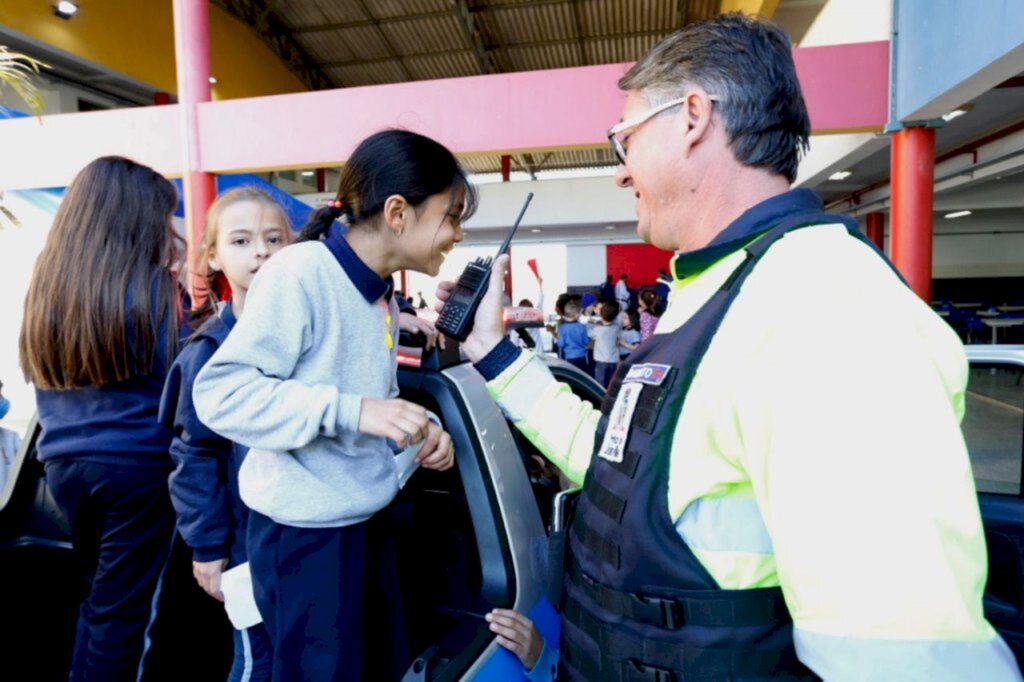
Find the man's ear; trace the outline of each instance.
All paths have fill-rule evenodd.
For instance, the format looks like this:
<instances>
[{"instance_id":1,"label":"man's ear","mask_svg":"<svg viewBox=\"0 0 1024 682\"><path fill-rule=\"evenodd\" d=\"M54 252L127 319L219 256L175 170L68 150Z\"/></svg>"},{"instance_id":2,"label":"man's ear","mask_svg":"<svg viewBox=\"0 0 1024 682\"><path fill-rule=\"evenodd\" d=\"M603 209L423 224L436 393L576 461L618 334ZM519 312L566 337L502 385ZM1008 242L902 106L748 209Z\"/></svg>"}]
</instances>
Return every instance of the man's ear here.
<instances>
[{"instance_id":1,"label":"man's ear","mask_svg":"<svg viewBox=\"0 0 1024 682\"><path fill-rule=\"evenodd\" d=\"M402 234L406 225L406 220L411 210L411 207L403 196L395 194L388 197L385 202L383 210L384 219L388 227L396 236Z\"/></svg>"},{"instance_id":2,"label":"man's ear","mask_svg":"<svg viewBox=\"0 0 1024 682\"><path fill-rule=\"evenodd\" d=\"M695 147L706 138L709 132L713 108L713 103L706 93L701 90L692 90L687 94L686 99L681 108L681 112L687 128L684 138L684 155L688 156Z\"/></svg>"}]
</instances>

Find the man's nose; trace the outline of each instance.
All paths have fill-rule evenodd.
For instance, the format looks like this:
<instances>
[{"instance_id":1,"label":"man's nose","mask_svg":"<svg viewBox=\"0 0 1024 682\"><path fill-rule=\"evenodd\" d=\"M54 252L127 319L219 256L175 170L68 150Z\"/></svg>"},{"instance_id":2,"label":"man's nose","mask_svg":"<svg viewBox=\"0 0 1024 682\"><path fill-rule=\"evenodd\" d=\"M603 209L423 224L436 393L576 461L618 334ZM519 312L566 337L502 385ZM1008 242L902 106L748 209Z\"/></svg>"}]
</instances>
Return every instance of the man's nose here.
<instances>
[{"instance_id":1,"label":"man's nose","mask_svg":"<svg viewBox=\"0 0 1024 682\"><path fill-rule=\"evenodd\" d=\"M615 180L616 186L623 188L630 187L632 184L632 180L625 163L621 163L616 167Z\"/></svg>"}]
</instances>

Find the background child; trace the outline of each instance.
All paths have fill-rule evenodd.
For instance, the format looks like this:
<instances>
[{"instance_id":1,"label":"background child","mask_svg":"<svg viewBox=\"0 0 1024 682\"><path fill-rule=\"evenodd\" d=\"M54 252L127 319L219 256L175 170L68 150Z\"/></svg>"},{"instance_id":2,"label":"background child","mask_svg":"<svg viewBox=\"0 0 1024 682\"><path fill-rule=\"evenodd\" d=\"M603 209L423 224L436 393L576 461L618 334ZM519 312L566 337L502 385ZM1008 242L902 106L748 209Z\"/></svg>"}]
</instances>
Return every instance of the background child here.
<instances>
[{"instance_id":1,"label":"background child","mask_svg":"<svg viewBox=\"0 0 1024 682\"><path fill-rule=\"evenodd\" d=\"M645 341L652 336L656 328L658 319L662 313L662 307L655 291L648 288L641 291L638 298L638 302L640 325L640 331L641 341Z\"/></svg>"},{"instance_id":2,"label":"background child","mask_svg":"<svg viewBox=\"0 0 1024 682\"><path fill-rule=\"evenodd\" d=\"M621 320L622 330L620 335L619 344L620 359L625 359L639 344L641 340L638 327L639 323L639 316L637 310L626 310L621 315Z\"/></svg>"},{"instance_id":3,"label":"background child","mask_svg":"<svg viewBox=\"0 0 1024 682\"><path fill-rule=\"evenodd\" d=\"M198 373L227 337L244 310L248 289L255 275L267 259L291 241L291 229L283 209L266 193L254 187L239 187L219 196L207 213L202 252L206 260L209 296L204 322L172 365L164 391L159 418L175 432L170 451L176 467L169 480L171 499L176 512L178 531L193 553L193 573L200 586L211 596L223 602L220 585L223 570L247 562L245 543L248 511L238 495L238 471L247 449L215 434L197 418L192 399L193 384ZM234 631L234 657L229 680L271 680L272 654L269 638L262 623L242 631ZM227 279L233 298L218 307L211 293L222 290L219 279Z\"/></svg>"},{"instance_id":4,"label":"background child","mask_svg":"<svg viewBox=\"0 0 1024 682\"><path fill-rule=\"evenodd\" d=\"M71 538L90 590L79 611L71 669L71 679L121 680L141 678L146 636L155 610L155 598L174 535L174 514L167 490L171 433L157 419L161 390L178 344L180 312L177 282L170 270L179 260L181 239L174 232L172 218L178 200L174 186L152 169L120 157L103 157L85 167L68 188L34 268L19 341L21 365L27 380L35 384L41 435L37 444L39 460L44 463L47 483L70 526Z\"/></svg>"},{"instance_id":5,"label":"background child","mask_svg":"<svg viewBox=\"0 0 1024 682\"><path fill-rule=\"evenodd\" d=\"M247 544L256 600L274 648L274 679L363 679L363 606L368 546L368 519L392 500L399 487L390 438L401 446L425 440L416 458L422 466L442 470L453 466L451 438L428 419L423 407L397 398L397 306L389 298L386 280L395 270L410 269L436 276L447 252L464 237L460 225L475 209L476 194L451 152L433 140L409 131L387 130L365 139L345 163L336 200L315 213L301 235L306 240L283 251L261 268L248 292L245 315L198 376L192 393L199 418L221 435L250 448L239 474L240 494L250 509ZM344 234L335 221L342 216L350 227Z\"/></svg>"},{"instance_id":6,"label":"background child","mask_svg":"<svg viewBox=\"0 0 1024 682\"><path fill-rule=\"evenodd\" d=\"M588 336L594 340L594 355L595 379L606 389L609 385L620 358L618 350L619 344L620 327L618 321L620 308L618 303L613 301L605 301L600 304L600 322L587 326Z\"/></svg>"},{"instance_id":7,"label":"background child","mask_svg":"<svg viewBox=\"0 0 1024 682\"><path fill-rule=\"evenodd\" d=\"M558 328L558 340L561 357L582 370L588 374L592 374L587 359L587 347L589 343L589 337L586 325L579 322L580 306L573 301L566 303L563 308L564 319Z\"/></svg>"}]
</instances>

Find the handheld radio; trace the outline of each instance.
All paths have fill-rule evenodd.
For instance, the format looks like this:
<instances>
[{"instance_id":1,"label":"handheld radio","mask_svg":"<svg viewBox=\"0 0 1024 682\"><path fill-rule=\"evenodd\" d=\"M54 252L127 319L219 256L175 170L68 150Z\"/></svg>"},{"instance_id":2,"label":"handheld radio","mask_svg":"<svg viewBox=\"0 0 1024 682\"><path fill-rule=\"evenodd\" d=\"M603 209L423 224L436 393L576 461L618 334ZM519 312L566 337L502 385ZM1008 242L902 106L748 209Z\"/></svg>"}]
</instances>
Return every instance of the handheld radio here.
<instances>
[{"instance_id":1,"label":"handheld radio","mask_svg":"<svg viewBox=\"0 0 1024 682\"><path fill-rule=\"evenodd\" d=\"M460 342L464 341L472 330L475 313L488 287L493 258L479 258L468 264L451 293L449 298L441 310L435 325L438 330ZM529 192L524 204L510 231L499 249L495 258L505 253L533 197L533 193Z\"/></svg>"}]
</instances>

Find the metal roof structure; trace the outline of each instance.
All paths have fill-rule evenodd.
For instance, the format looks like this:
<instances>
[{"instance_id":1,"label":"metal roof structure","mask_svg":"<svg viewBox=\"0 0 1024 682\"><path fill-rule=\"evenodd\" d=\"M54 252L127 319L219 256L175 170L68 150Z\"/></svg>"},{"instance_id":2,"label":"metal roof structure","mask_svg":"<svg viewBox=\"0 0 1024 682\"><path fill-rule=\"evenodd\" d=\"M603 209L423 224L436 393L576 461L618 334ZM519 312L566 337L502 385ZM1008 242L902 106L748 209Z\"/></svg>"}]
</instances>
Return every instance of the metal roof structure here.
<instances>
[{"instance_id":1,"label":"metal roof structure","mask_svg":"<svg viewBox=\"0 0 1024 682\"><path fill-rule=\"evenodd\" d=\"M659 41L683 25L708 18L719 12L721 0L287 0L214 0L218 4L251 26L310 89L350 87L635 61ZM615 165L611 153L606 149L553 151L544 155L512 154L512 168L533 174L541 170ZM500 172L500 154L463 158L467 170L476 173Z\"/></svg>"}]
</instances>

